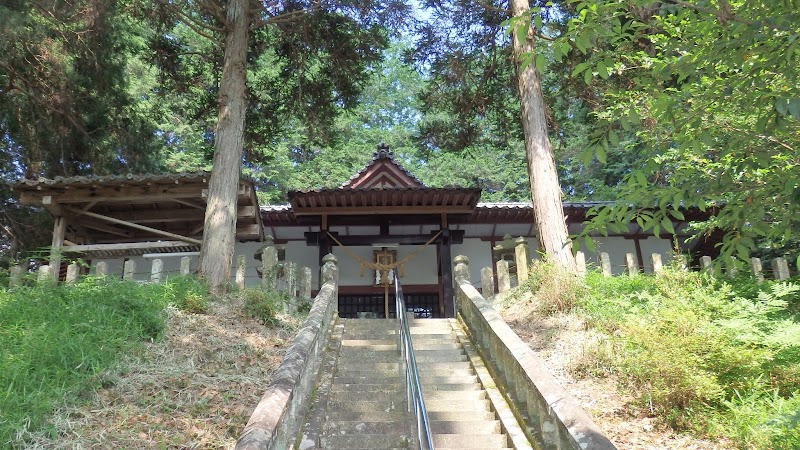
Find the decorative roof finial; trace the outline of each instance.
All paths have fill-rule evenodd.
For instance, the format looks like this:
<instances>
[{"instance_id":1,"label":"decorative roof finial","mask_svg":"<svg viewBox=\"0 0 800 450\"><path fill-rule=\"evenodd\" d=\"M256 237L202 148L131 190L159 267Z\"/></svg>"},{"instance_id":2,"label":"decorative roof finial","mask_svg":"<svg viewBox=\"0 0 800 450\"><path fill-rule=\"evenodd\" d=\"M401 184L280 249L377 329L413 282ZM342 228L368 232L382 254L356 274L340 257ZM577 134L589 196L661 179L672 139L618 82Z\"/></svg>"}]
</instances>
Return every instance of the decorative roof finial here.
<instances>
[{"instance_id":1,"label":"decorative roof finial","mask_svg":"<svg viewBox=\"0 0 800 450\"><path fill-rule=\"evenodd\" d=\"M386 143L382 142L381 143L377 145L377 151L374 156L375 156L375 159L381 159L386 158L391 156L391 152L389 151L389 147Z\"/></svg>"}]
</instances>

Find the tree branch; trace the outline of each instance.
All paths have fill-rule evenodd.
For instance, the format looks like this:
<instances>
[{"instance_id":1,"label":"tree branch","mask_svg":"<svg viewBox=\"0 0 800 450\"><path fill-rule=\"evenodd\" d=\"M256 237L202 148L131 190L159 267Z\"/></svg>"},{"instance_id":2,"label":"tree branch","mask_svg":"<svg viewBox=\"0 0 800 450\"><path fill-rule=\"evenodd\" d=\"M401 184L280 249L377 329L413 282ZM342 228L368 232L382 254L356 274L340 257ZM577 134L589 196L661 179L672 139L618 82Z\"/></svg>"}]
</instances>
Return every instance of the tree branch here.
<instances>
[{"instance_id":1,"label":"tree branch","mask_svg":"<svg viewBox=\"0 0 800 450\"><path fill-rule=\"evenodd\" d=\"M263 18L253 21L250 29L254 30L266 25L291 22L295 20L299 17L306 14L311 14L319 9L319 4L317 3L310 9L306 9L287 12L265 18Z\"/></svg>"},{"instance_id":2,"label":"tree branch","mask_svg":"<svg viewBox=\"0 0 800 450\"><path fill-rule=\"evenodd\" d=\"M178 7L166 0L158 0L159 3L178 16L179 19L192 30L199 35L208 39L218 46L220 45L219 39L208 32L224 33L224 29L203 23L192 18L185 13ZM208 13L214 15L210 10Z\"/></svg>"},{"instance_id":3,"label":"tree branch","mask_svg":"<svg viewBox=\"0 0 800 450\"><path fill-rule=\"evenodd\" d=\"M770 24L766 21L758 22L742 18L735 15L731 12L730 5L725 1L722 2L723 8L717 10L696 5L683 0L665 0L665 3L671 4L677 6L681 6L699 12L711 15L717 18L720 23L724 25L729 21L738 22L750 26L760 25L776 31L785 31L792 32L793 30Z\"/></svg>"}]
</instances>

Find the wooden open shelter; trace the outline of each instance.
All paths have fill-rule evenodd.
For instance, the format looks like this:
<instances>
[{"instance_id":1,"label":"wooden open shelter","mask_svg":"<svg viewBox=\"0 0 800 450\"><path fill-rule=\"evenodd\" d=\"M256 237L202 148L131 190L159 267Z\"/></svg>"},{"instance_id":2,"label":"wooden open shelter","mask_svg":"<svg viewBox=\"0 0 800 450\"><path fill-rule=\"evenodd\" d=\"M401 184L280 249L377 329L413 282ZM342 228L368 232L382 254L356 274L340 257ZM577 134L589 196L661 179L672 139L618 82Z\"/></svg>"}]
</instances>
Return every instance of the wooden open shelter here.
<instances>
[{"instance_id":1,"label":"wooden open shelter","mask_svg":"<svg viewBox=\"0 0 800 450\"><path fill-rule=\"evenodd\" d=\"M20 180L13 184L23 203L42 206L54 216L54 227L50 261L52 267L58 267L63 254L92 258L126 257L154 253L174 253L199 251L203 232L208 184L210 172L193 172L192 173L63 177L52 179ZM236 236L239 241L263 241L263 228L255 191L252 180L239 179L238 212Z\"/></svg>"}]
</instances>

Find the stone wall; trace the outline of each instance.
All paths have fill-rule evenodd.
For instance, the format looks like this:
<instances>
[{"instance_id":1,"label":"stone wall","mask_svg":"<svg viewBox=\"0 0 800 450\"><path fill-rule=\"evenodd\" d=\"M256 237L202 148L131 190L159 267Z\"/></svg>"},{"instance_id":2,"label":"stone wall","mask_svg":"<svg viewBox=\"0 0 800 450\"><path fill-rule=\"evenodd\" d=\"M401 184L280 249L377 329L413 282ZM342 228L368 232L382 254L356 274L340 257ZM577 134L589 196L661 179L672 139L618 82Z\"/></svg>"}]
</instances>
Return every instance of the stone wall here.
<instances>
[{"instance_id":1,"label":"stone wall","mask_svg":"<svg viewBox=\"0 0 800 450\"><path fill-rule=\"evenodd\" d=\"M236 450L247 450L288 449L299 435L308 409L324 352L337 316L338 296L338 271L335 257L329 254L323 259L324 264L321 270L322 287L315 299L308 317L296 335L260 402L256 407L236 445Z\"/></svg>"},{"instance_id":2,"label":"stone wall","mask_svg":"<svg viewBox=\"0 0 800 450\"><path fill-rule=\"evenodd\" d=\"M470 283L468 258L459 256L454 259L456 264L454 272L457 316L463 322L473 344L480 354L498 385L511 405L518 420L522 423L530 441L543 444L543 448L608 450L616 448L571 397L558 383L535 354L504 321L491 306Z\"/></svg>"}]
</instances>

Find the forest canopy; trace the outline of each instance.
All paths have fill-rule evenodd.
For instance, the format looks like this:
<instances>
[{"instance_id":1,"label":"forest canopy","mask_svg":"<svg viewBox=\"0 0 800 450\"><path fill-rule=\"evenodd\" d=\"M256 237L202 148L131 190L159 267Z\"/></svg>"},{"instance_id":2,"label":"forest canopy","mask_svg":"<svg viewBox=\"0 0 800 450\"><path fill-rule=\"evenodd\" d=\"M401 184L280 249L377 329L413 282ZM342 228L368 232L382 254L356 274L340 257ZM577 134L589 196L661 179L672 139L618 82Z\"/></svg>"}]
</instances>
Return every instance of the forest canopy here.
<instances>
[{"instance_id":1,"label":"forest canopy","mask_svg":"<svg viewBox=\"0 0 800 450\"><path fill-rule=\"evenodd\" d=\"M385 142L407 168L430 186L479 186L486 201L525 201L531 199L510 32L521 26L533 33L537 44L526 60L541 73L547 120L565 200L620 200L615 207L599 210L588 228L603 232L633 221L654 233L669 232L685 206L718 211L697 233L725 232L724 254L744 259L752 252L796 246L798 229L800 118L800 20L797 1L645 2L566 1L534 3L526 15L511 21L508 2L458 2L431 0L416 6L402 2L335 2L322 9L312 2L274 2L257 8L247 40L247 101L242 172L256 180L262 203L282 203L290 189L334 187L367 162L378 143ZM161 0L77 0L66 2L36 0L3 2L0 11L0 116L1 176L6 179L140 172L211 170L221 72L225 2L203 0L178 3ZM45 244L49 225L29 216L3 185L2 250L8 256Z\"/></svg>"}]
</instances>

